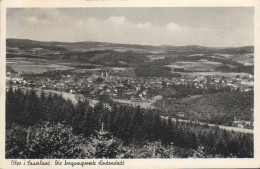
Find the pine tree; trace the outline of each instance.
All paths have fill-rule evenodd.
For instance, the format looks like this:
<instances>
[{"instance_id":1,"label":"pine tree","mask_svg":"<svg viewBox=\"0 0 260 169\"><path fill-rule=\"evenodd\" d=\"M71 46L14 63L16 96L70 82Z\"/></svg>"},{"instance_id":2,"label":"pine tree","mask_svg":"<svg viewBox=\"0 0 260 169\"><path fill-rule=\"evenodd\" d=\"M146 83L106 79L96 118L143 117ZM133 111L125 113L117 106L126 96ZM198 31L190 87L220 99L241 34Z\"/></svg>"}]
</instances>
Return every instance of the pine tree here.
<instances>
[{"instance_id":1,"label":"pine tree","mask_svg":"<svg viewBox=\"0 0 260 169\"><path fill-rule=\"evenodd\" d=\"M166 137L166 141L169 145L170 142L170 144L174 142L174 136L173 123L171 118L169 117L168 116L166 128L166 134L167 132Z\"/></svg>"},{"instance_id":2,"label":"pine tree","mask_svg":"<svg viewBox=\"0 0 260 169\"><path fill-rule=\"evenodd\" d=\"M138 106L134 109L134 113L133 111L131 119L129 126L129 134L132 135L135 140L140 140L138 141L142 140L143 134L144 134L143 127L143 123L144 119L142 110L141 110L140 106Z\"/></svg>"},{"instance_id":3,"label":"pine tree","mask_svg":"<svg viewBox=\"0 0 260 169\"><path fill-rule=\"evenodd\" d=\"M13 121L15 117L14 116L14 106L15 108L14 101L14 96L13 87L11 86L9 86L9 88L7 92L6 93L6 121L9 122Z\"/></svg>"},{"instance_id":4,"label":"pine tree","mask_svg":"<svg viewBox=\"0 0 260 169\"><path fill-rule=\"evenodd\" d=\"M28 125L30 125L38 121L42 118L40 111L40 108L39 99L36 94L35 90L32 90L28 93L30 94L26 96L25 106L25 110L24 112L26 119L27 126Z\"/></svg>"}]
</instances>

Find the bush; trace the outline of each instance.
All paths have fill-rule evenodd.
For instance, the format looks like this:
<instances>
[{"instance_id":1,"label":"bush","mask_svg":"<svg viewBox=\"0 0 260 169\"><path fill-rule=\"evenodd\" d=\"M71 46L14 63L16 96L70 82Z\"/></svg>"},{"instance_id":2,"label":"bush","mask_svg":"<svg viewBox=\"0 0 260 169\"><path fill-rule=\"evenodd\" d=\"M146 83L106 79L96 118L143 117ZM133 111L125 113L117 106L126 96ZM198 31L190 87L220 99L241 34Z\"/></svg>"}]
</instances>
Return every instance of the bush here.
<instances>
[{"instance_id":1,"label":"bush","mask_svg":"<svg viewBox=\"0 0 260 169\"><path fill-rule=\"evenodd\" d=\"M87 154L88 158L121 158L125 156L122 153L123 150L121 142L119 139L115 138L112 136L107 137L105 136L90 136L89 140L89 144L87 144L86 151L88 152Z\"/></svg>"},{"instance_id":2,"label":"bush","mask_svg":"<svg viewBox=\"0 0 260 169\"><path fill-rule=\"evenodd\" d=\"M7 129L6 134L6 158L29 158L33 159L44 158L48 158L52 159L59 158L81 158L84 156L84 152L81 146L86 140L81 136L77 136L72 134L72 128L59 123L57 124L52 124L48 122L42 124L37 124L28 128L23 127L15 124L11 124L9 129Z\"/></svg>"}]
</instances>

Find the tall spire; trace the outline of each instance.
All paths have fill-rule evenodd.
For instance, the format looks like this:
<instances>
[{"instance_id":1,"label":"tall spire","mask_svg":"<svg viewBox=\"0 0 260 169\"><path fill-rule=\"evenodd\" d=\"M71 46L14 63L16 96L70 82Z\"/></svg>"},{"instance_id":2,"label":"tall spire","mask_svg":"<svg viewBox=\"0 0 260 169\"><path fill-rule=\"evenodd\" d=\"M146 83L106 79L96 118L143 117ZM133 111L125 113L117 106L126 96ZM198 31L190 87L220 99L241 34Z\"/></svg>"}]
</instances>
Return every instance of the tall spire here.
<instances>
[{"instance_id":1,"label":"tall spire","mask_svg":"<svg viewBox=\"0 0 260 169\"><path fill-rule=\"evenodd\" d=\"M106 70L106 81L108 78L108 72Z\"/></svg>"}]
</instances>

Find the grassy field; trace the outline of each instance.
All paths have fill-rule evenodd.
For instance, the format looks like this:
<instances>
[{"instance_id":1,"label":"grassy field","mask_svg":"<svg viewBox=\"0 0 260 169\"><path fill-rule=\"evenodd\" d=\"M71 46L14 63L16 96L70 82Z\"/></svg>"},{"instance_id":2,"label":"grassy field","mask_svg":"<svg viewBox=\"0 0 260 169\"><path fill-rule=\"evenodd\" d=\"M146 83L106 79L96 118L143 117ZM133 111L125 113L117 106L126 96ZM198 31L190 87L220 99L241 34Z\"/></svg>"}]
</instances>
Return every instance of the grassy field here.
<instances>
[{"instance_id":1,"label":"grassy field","mask_svg":"<svg viewBox=\"0 0 260 169\"><path fill-rule=\"evenodd\" d=\"M196 71L205 70L214 71L216 67L217 67L223 63L211 61L209 61L206 59L200 59L202 60L194 61L178 61L169 65L166 65L166 67L169 67L173 69L176 68L183 68L183 69Z\"/></svg>"},{"instance_id":2,"label":"grassy field","mask_svg":"<svg viewBox=\"0 0 260 169\"><path fill-rule=\"evenodd\" d=\"M188 76L192 77L199 76L218 76L216 75L220 76L229 77L234 77L238 75L241 77L245 76L249 76L249 74L247 73L238 73L222 72L215 71L211 72L177 72L180 74L184 76ZM174 72L173 70L172 72Z\"/></svg>"},{"instance_id":3,"label":"grassy field","mask_svg":"<svg viewBox=\"0 0 260 169\"><path fill-rule=\"evenodd\" d=\"M69 70L74 68L72 67L71 67L63 65L53 64L55 63L39 62L30 61L23 59L10 59L8 58L6 62L7 66L11 67L15 72L22 72L32 74L41 74L41 73L53 70Z\"/></svg>"},{"instance_id":4,"label":"grassy field","mask_svg":"<svg viewBox=\"0 0 260 169\"><path fill-rule=\"evenodd\" d=\"M140 106L140 107L145 109L150 108L156 108L152 105L157 101L162 99L163 98L159 95L158 95L154 97L150 100L142 100L134 101L130 100L118 99L113 99L113 101L120 103L126 104L134 106Z\"/></svg>"}]
</instances>

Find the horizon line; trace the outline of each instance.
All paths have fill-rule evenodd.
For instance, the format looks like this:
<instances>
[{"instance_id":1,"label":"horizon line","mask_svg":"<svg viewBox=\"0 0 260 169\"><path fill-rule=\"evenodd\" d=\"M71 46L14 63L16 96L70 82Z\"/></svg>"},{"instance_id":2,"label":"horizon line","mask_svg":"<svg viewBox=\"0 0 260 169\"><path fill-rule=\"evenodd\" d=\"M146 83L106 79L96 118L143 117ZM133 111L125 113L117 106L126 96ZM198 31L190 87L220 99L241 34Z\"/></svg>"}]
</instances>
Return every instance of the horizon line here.
<instances>
[{"instance_id":1,"label":"horizon line","mask_svg":"<svg viewBox=\"0 0 260 169\"><path fill-rule=\"evenodd\" d=\"M12 38L14 37L10 38L6 37L6 41L8 39L10 39L25 40L41 42L59 43L82 43L86 42L97 43L106 43L113 44L130 45L134 45L145 46L158 47L162 47L166 46L171 47L179 47L196 46L200 47L215 48L236 48L249 47L253 47L256 45L252 45L236 46L225 46L227 47L219 46L207 46L195 44L185 45L169 45L165 44L161 45L152 45L144 44L128 43L119 43L113 42L97 41L75 41L71 42L65 41L47 41L49 40L45 41L38 40L19 38Z\"/></svg>"}]
</instances>

